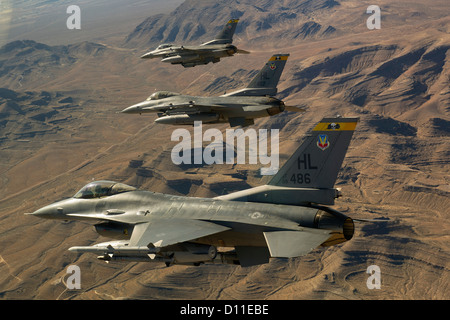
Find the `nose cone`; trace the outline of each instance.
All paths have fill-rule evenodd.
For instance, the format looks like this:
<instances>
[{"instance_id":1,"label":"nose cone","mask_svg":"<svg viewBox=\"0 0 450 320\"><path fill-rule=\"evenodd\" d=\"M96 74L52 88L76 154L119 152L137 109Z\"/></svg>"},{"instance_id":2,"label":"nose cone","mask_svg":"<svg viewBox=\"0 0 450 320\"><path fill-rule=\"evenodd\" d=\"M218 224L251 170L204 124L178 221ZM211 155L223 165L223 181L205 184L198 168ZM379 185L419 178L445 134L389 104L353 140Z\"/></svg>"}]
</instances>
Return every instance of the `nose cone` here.
<instances>
[{"instance_id":1,"label":"nose cone","mask_svg":"<svg viewBox=\"0 0 450 320\"><path fill-rule=\"evenodd\" d=\"M131 106L121 111L121 113L132 114L141 114L143 111L143 107L147 106L146 105L145 101L144 103L139 103Z\"/></svg>"},{"instance_id":2,"label":"nose cone","mask_svg":"<svg viewBox=\"0 0 450 320\"><path fill-rule=\"evenodd\" d=\"M133 106L128 107L121 111L121 113L130 114L135 114L142 113L141 107L138 105L131 105Z\"/></svg>"},{"instance_id":3,"label":"nose cone","mask_svg":"<svg viewBox=\"0 0 450 320\"><path fill-rule=\"evenodd\" d=\"M121 113L132 114L139 114L144 113L153 112L155 111L151 108L153 105L153 101L145 101L131 106L121 111Z\"/></svg>"},{"instance_id":4,"label":"nose cone","mask_svg":"<svg viewBox=\"0 0 450 320\"><path fill-rule=\"evenodd\" d=\"M150 59L154 58L154 51L150 51L152 52L148 52L141 56L140 58L145 59Z\"/></svg>"},{"instance_id":5,"label":"nose cone","mask_svg":"<svg viewBox=\"0 0 450 320\"><path fill-rule=\"evenodd\" d=\"M61 218L61 217L64 213L64 209L57 203L55 204L49 205L39 209L36 211L32 213L27 213L27 215L29 215L41 218L52 219L56 219Z\"/></svg>"}]
</instances>

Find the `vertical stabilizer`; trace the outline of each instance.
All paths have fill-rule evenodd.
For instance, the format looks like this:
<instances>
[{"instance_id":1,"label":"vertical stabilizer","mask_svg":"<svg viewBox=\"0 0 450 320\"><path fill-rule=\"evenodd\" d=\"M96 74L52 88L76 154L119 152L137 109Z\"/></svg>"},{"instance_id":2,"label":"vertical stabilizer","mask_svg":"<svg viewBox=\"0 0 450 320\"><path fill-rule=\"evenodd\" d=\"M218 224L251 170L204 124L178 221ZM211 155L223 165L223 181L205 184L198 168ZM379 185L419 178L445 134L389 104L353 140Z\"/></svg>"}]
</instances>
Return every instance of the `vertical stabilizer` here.
<instances>
[{"instance_id":1,"label":"vertical stabilizer","mask_svg":"<svg viewBox=\"0 0 450 320\"><path fill-rule=\"evenodd\" d=\"M246 88L235 91L223 96L275 96L277 93L277 86L286 63L289 56L289 54L274 54L269 60L253 79L251 81Z\"/></svg>"},{"instance_id":2,"label":"vertical stabilizer","mask_svg":"<svg viewBox=\"0 0 450 320\"><path fill-rule=\"evenodd\" d=\"M228 22L224 27L221 32L218 33L214 39L203 44L201 45L222 44L230 44L233 42L233 38L239 19L232 19L228 21Z\"/></svg>"},{"instance_id":3,"label":"vertical stabilizer","mask_svg":"<svg viewBox=\"0 0 450 320\"><path fill-rule=\"evenodd\" d=\"M293 154L267 184L217 197L215 199L226 200L295 205L309 205L313 203L317 204L334 205L334 199L341 195L338 190L333 188L359 118L323 118L306 137L303 142Z\"/></svg>"},{"instance_id":4,"label":"vertical stabilizer","mask_svg":"<svg viewBox=\"0 0 450 320\"><path fill-rule=\"evenodd\" d=\"M302 144L271 180L268 185L285 187L300 188L310 188L329 189L333 188L359 118L324 118L311 132Z\"/></svg>"}]
</instances>

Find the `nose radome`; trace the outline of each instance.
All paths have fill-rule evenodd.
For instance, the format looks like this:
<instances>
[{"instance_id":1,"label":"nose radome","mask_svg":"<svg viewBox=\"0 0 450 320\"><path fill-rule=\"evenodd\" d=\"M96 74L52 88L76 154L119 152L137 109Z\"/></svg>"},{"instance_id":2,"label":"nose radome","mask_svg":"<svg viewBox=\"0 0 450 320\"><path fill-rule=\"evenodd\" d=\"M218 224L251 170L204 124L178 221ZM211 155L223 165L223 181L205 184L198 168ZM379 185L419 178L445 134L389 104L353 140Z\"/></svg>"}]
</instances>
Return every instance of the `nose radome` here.
<instances>
[{"instance_id":1,"label":"nose radome","mask_svg":"<svg viewBox=\"0 0 450 320\"><path fill-rule=\"evenodd\" d=\"M33 213L33 215L38 216L46 216L51 215L56 213L56 208L52 206L47 206L40 209L39 209Z\"/></svg>"},{"instance_id":2,"label":"nose radome","mask_svg":"<svg viewBox=\"0 0 450 320\"><path fill-rule=\"evenodd\" d=\"M145 59L152 58L153 56L153 52L149 52L147 53L146 53L141 56L140 57L140 58Z\"/></svg>"},{"instance_id":3,"label":"nose radome","mask_svg":"<svg viewBox=\"0 0 450 320\"><path fill-rule=\"evenodd\" d=\"M130 113L135 113L135 107L133 106L129 107L127 107L127 108L121 111L121 113L128 113L132 114Z\"/></svg>"},{"instance_id":4,"label":"nose radome","mask_svg":"<svg viewBox=\"0 0 450 320\"><path fill-rule=\"evenodd\" d=\"M121 111L121 113L134 114L143 112L142 111L142 107L146 105L143 103L139 103L134 105L133 105Z\"/></svg>"},{"instance_id":5,"label":"nose radome","mask_svg":"<svg viewBox=\"0 0 450 320\"><path fill-rule=\"evenodd\" d=\"M29 215L41 218L55 218L59 215L64 214L64 208L60 206L50 205L39 209L32 213L26 213L26 215Z\"/></svg>"}]
</instances>

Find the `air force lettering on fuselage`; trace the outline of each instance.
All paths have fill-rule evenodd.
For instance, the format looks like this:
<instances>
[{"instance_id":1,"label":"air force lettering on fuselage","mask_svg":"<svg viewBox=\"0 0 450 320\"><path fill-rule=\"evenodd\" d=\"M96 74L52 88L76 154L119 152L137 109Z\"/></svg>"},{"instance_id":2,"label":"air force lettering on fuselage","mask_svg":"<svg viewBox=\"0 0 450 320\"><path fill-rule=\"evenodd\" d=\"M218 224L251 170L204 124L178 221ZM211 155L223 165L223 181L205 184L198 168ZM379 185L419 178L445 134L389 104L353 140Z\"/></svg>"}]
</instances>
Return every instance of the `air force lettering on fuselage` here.
<instances>
[{"instance_id":1,"label":"air force lettering on fuselage","mask_svg":"<svg viewBox=\"0 0 450 320\"><path fill-rule=\"evenodd\" d=\"M72 252L97 254L99 260L113 261L162 262L169 266L175 264L198 265L204 263L217 263L238 264L242 267L268 263L270 258L288 258L302 256L319 246L330 246L350 240L354 232L353 219L329 207L340 194L334 185L356 126L358 118L334 118L322 120L267 184L212 198L199 198L169 195L140 190L124 184L110 181L99 181L90 183L81 189L74 197L51 204L29 215L51 219L96 221L95 230L100 234L114 240L90 246L81 246L69 248ZM328 135L329 147L323 150L317 146L318 136ZM338 123L340 128L328 129L330 123Z\"/></svg>"}]
</instances>

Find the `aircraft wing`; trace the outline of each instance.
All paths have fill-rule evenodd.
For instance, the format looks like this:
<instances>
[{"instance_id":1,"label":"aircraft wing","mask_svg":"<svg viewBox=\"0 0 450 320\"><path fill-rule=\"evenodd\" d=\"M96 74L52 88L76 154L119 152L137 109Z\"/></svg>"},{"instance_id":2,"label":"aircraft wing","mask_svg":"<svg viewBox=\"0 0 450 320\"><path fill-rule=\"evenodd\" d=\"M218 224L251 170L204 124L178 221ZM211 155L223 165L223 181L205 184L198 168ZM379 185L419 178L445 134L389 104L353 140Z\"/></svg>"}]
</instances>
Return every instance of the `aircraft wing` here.
<instances>
[{"instance_id":1,"label":"aircraft wing","mask_svg":"<svg viewBox=\"0 0 450 320\"><path fill-rule=\"evenodd\" d=\"M213 234L228 230L229 228L209 222L198 220L176 219L172 219L170 220L156 220L136 225L131 236L129 245L130 247L149 246L157 246L159 247L166 246L195 239Z\"/></svg>"},{"instance_id":2,"label":"aircraft wing","mask_svg":"<svg viewBox=\"0 0 450 320\"><path fill-rule=\"evenodd\" d=\"M75 219L84 220L110 221L118 222L122 223L135 224L145 222L146 220L145 216L141 215L136 215L135 212L127 212L119 210L114 209L110 209L102 213L88 213L82 214L84 213L78 214L79 213L68 214L67 216Z\"/></svg>"}]
</instances>

